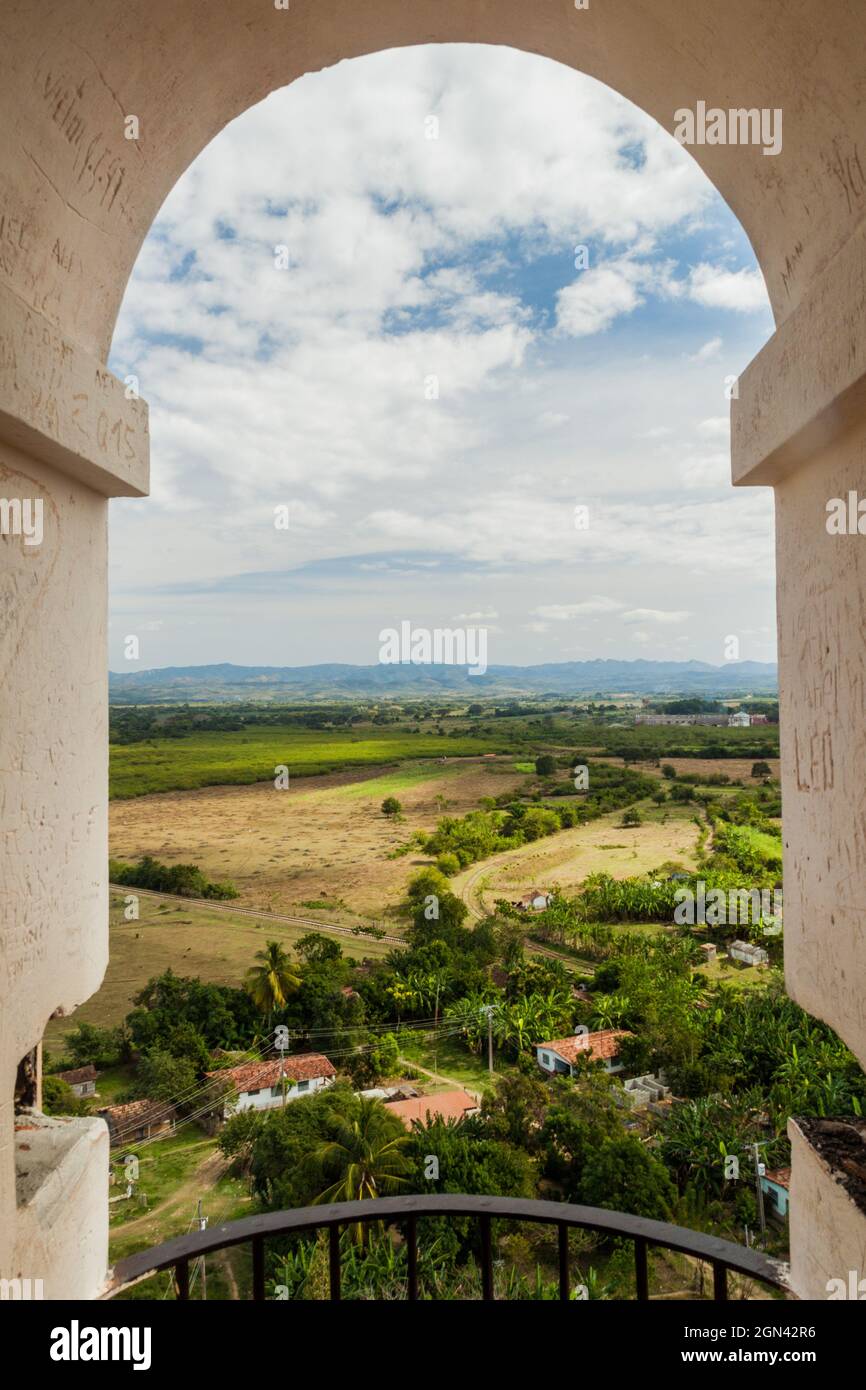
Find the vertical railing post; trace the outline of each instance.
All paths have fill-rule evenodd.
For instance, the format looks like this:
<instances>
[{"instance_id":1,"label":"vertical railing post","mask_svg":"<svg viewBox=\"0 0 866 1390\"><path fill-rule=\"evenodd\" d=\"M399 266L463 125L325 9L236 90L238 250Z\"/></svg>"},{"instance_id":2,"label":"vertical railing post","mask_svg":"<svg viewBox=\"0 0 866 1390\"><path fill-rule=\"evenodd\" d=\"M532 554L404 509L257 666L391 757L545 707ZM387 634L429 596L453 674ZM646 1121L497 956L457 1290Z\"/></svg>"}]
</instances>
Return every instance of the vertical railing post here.
<instances>
[{"instance_id":1,"label":"vertical railing post","mask_svg":"<svg viewBox=\"0 0 866 1390\"><path fill-rule=\"evenodd\" d=\"M340 1301L341 1297L340 1233L340 1228L337 1223L329 1227L329 1274L330 1296L331 1301Z\"/></svg>"},{"instance_id":2,"label":"vertical railing post","mask_svg":"<svg viewBox=\"0 0 866 1390\"><path fill-rule=\"evenodd\" d=\"M727 1288L727 1270L726 1266L717 1262L713 1262L713 1271L714 1301L727 1301L728 1297Z\"/></svg>"},{"instance_id":3,"label":"vertical railing post","mask_svg":"<svg viewBox=\"0 0 866 1390\"><path fill-rule=\"evenodd\" d=\"M570 1297L569 1278L569 1265L568 1226L562 1222L558 1224L559 1291L559 1301L569 1301Z\"/></svg>"},{"instance_id":4,"label":"vertical railing post","mask_svg":"<svg viewBox=\"0 0 866 1390\"><path fill-rule=\"evenodd\" d=\"M264 1236L256 1235L252 1241L253 1285L253 1301L265 1301L265 1272L264 1249Z\"/></svg>"},{"instance_id":5,"label":"vertical railing post","mask_svg":"<svg viewBox=\"0 0 866 1390\"><path fill-rule=\"evenodd\" d=\"M636 1298L640 1301L647 1301L649 1297L647 1260L647 1241L641 1237L635 1237L634 1244L636 1285Z\"/></svg>"},{"instance_id":6,"label":"vertical railing post","mask_svg":"<svg viewBox=\"0 0 866 1390\"><path fill-rule=\"evenodd\" d=\"M177 1295L178 1300L185 1301L189 1300L189 1260L185 1258L177 1261L175 1268L175 1276Z\"/></svg>"},{"instance_id":7,"label":"vertical railing post","mask_svg":"<svg viewBox=\"0 0 866 1390\"><path fill-rule=\"evenodd\" d=\"M479 1217L481 1247L482 1298L486 1301L493 1301L493 1277L491 1217L485 1213Z\"/></svg>"},{"instance_id":8,"label":"vertical railing post","mask_svg":"<svg viewBox=\"0 0 866 1390\"><path fill-rule=\"evenodd\" d=\"M407 1258L408 1288L408 1301L418 1301L418 1262L417 1239L417 1217L413 1214L408 1217L406 1224Z\"/></svg>"}]
</instances>

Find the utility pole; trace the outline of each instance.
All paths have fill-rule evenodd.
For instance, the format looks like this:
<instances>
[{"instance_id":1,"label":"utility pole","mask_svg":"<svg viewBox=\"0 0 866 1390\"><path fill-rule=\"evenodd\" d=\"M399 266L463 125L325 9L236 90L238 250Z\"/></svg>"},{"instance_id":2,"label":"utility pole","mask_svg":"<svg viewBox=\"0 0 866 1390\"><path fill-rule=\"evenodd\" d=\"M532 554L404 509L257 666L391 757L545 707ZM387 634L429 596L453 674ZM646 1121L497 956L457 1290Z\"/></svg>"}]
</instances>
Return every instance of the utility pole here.
<instances>
[{"instance_id":1,"label":"utility pole","mask_svg":"<svg viewBox=\"0 0 866 1390\"><path fill-rule=\"evenodd\" d=\"M200 1263L202 1286L202 1299L206 1302L206 1263L204 1254L201 1258ZM198 1219L200 1231L206 1231L208 1219L202 1212L202 1199L198 1198Z\"/></svg>"},{"instance_id":2,"label":"utility pole","mask_svg":"<svg viewBox=\"0 0 866 1390\"><path fill-rule=\"evenodd\" d=\"M488 1046L488 1066L489 1074L493 1075L494 1070L493 1061L492 1017L494 1009L494 1005L488 1005L481 1010L487 1016Z\"/></svg>"},{"instance_id":3,"label":"utility pole","mask_svg":"<svg viewBox=\"0 0 866 1390\"><path fill-rule=\"evenodd\" d=\"M759 1149L759 1143L755 1142L750 1146L752 1150L755 1169L757 1204L762 1241L766 1233L766 1227L763 1194L761 1183L763 1165L760 1160Z\"/></svg>"},{"instance_id":4,"label":"utility pole","mask_svg":"<svg viewBox=\"0 0 866 1390\"><path fill-rule=\"evenodd\" d=\"M760 1184L760 1180L766 1172L766 1167L760 1160L759 1150L766 1147L766 1140L760 1140L755 1144L746 1144L745 1148L751 1151L753 1162L755 1162L755 1196L758 1200L758 1219L760 1223L760 1240L763 1244L767 1231L767 1226L763 1204L763 1188Z\"/></svg>"}]
</instances>

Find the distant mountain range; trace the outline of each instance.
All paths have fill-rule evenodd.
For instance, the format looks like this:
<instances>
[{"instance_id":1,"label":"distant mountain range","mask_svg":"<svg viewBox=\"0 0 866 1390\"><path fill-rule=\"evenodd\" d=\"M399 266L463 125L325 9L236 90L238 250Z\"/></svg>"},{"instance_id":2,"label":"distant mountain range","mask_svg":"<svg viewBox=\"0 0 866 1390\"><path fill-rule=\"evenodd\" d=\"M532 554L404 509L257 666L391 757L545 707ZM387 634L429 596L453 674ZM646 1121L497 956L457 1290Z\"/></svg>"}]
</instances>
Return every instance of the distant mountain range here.
<instances>
[{"instance_id":1,"label":"distant mountain range","mask_svg":"<svg viewBox=\"0 0 866 1390\"><path fill-rule=\"evenodd\" d=\"M451 665L380 664L365 667L334 663L297 667L242 666L226 663L109 674L109 697L117 703L146 703L184 701L278 701L429 697L482 698L557 697L624 694L729 696L750 694L774 695L778 689L776 664L745 661L717 666L697 661L597 660L524 666L490 666L484 675L469 676L466 667Z\"/></svg>"}]
</instances>

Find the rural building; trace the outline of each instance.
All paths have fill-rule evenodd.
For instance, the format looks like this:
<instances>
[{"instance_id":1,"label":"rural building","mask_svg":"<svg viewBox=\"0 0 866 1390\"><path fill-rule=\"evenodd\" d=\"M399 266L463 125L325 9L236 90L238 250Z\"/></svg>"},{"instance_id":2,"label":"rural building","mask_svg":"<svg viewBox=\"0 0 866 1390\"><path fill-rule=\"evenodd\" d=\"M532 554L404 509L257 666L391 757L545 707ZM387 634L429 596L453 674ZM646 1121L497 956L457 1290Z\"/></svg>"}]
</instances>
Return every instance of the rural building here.
<instances>
[{"instance_id":1,"label":"rural building","mask_svg":"<svg viewBox=\"0 0 866 1390\"><path fill-rule=\"evenodd\" d=\"M425 1124L438 1119L449 1120L461 1119L479 1112L478 1099L464 1090L456 1089L429 1096L423 1096L387 1103L387 1109L398 1116L407 1129L411 1130L414 1123Z\"/></svg>"},{"instance_id":2,"label":"rural building","mask_svg":"<svg viewBox=\"0 0 866 1390\"><path fill-rule=\"evenodd\" d=\"M730 727L749 727L751 723L751 718L746 712L739 712L730 715L727 722Z\"/></svg>"},{"instance_id":3,"label":"rural building","mask_svg":"<svg viewBox=\"0 0 866 1390\"><path fill-rule=\"evenodd\" d=\"M789 1193L791 1169L789 1167L776 1170L768 1170L761 1178L761 1187L765 1195L768 1214L784 1220L788 1216L789 1202Z\"/></svg>"},{"instance_id":4,"label":"rural building","mask_svg":"<svg viewBox=\"0 0 866 1390\"><path fill-rule=\"evenodd\" d=\"M736 940L729 945L728 954L734 959L749 965L762 965L767 963L769 958L766 950L758 945L740 940Z\"/></svg>"},{"instance_id":5,"label":"rural building","mask_svg":"<svg viewBox=\"0 0 866 1390\"><path fill-rule=\"evenodd\" d=\"M717 949L715 944L707 942L700 945L700 951L706 964L715 960L717 956Z\"/></svg>"},{"instance_id":6,"label":"rural building","mask_svg":"<svg viewBox=\"0 0 866 1390\"><path fill-rule=\"evenodd\" d=\"M531 888L519 899L515 905L523 910L542 911L549 907L553 900L553 894L546 890L538 888Z\"/></svg>"},{"instance_id":7,"label":"rural building","mask_svg":"<svg viewBox=\"0 0 866 1390\"><path fill-rule=\"evenodd\" d=\"M236 1093L236 1099L227 1101L223 1113L226 1119L232 1114L251 1109L265 1110L282 1106L284 1097L287 1103L333 1083L337 1070L324 1054L309 1053L244 1064L207 1073L208 1080L230 1083Z\"/></svg>"},{"instance_id":8,"label":"rural building","mask_svg":"<svg viewBox=\"0 0 866 1390\"><path fill-rule=\"evenodd\" d=\"M672 714L642 714L635 717L635 723L639 725L666 726L725 726L730 722L726 715Z\"/></svg>"},{"instance_id":9,"label":"rural building","mask_svg":"<svg viewBox=\"0 0 866 1390\"><path fill-rule=\"evenodd\" d=\"M670 1095L670 1089L659 1076L652 1074L641 1076L624 1081L624 1091L629 1104L634 1108L646 1106L663 1101Z\"/></svg>"},{"instance_id":10,"label":"rural building","mask_svg":"<svg viewBox=\"0 0 866 1390\"><path fill-rule=\"evenodd\" d=\"M750 725L766 725L769 723L768 716L764 714L754 714L750 715Z\"/></svg>"},{"instance_id":11,"label":"rural building","mask_svg":"<svg viewBox=\"0 0 866 1390\"><path fill-rule=\"evenodd\" d=\"M626 1030L609 1029L575 1035L535 1045L537 1061L542 1070L550 1074L572 1074L579 1060L587 1056L593 1061L603 1063L606 1071L612 1073L623 1070L623 1065L618 1061L619 1040L631 1034Z\"/></svg>"},{"instance_id":12,"label":"rural building","mask_svg":"<svg viewBox=\"0 0 866 1390\"><path fill-rule=\"evenodd\" d=\"M110 1146L117 1147L141 1141L170 1131L174 1125L176 1114L174 1106L164 1102L142 1099L133 1102L101 1108L97 1113L107 1122Z\"/></svg>"},{"instance_id":13,"label":"rural building","mask_svg":"<svg viewBox=\"0 0 866 1390\"><path fill-rule=\"evenodd\" d=\"M88 1065L54 1074L57 1078L71 1087L76 1097L81 1098L96 1095L96 1080L97 1074L95 1066L88 1064Z\"/></svg>"}]
</instances>

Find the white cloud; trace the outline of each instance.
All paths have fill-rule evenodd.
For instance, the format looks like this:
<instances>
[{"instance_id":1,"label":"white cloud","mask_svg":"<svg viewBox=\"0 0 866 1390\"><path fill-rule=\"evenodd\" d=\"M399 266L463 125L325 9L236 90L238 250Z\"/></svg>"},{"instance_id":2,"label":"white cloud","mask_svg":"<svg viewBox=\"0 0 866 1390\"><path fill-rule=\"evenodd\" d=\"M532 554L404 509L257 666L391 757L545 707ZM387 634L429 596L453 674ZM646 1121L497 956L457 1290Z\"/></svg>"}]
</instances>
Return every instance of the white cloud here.
<instances>
[{"instance_id":1,"label":"white cloud","mask_svg":"<svg viewBox=\"0 0 866 1390\"><path fill-rule=\"evenodd\" d=\"M701 263L691 269L688 280L688 293L690 298L705 307L750 312L767 308L769 303L765 282L759 269L742 268L735 271L705 263Z\"/></svg>"},{"instance_id":2,"label":"white cloud","mask_svg":"<svg viewBox=\"0 0 866 1390\"><path fill-rule=\"evenodd\" d=\"M238 118L203 153L168 197L129 283L114 345L113 369L137 374L151 407L153 495L150 503L113 503L112 582L120 612L161 624L162 660L240 659L286 661L367 658L371 632L392 602L437 624L443 612L532 614L533 622L505 627L497 660L526 660L525 632L569 637L568 618L604 619L642 601L658 611L673 610L685 575L694 612L719 592L717 556L724 555L725 585L768 586L771 509L763 493L730 493L722 432L709 427L724 404L710 336L681 382L695 327L673 325L680 304L704 295L708 335L730 303L756 294L757 271L714 268L719 246L730 240L729 266L749 253L732 218L688 154L648 118L598 82L541 58L504 49L452 45L378 54L306 76ZM759 344L759 329L738 318L725 333L725 354L738 369ZM681 232L697 239L699 263L692 272L679 259ZM165 585L195 589L195 598L173 597L170 615L156 594ZM276 532L272 508L288 501L291 528ZM574 246L589 245L591 269L575 273ZM574 507L590 506L590 529L575 531ZM424 120L439 117L439 140L425 140ZM276 245L289 247L289 270L274 265ZM561 602L588 589L606 597ZM603 331L618 320L622 330L613 342ZM615 624L631 642L633 625Z\"/></svg>"},{"instance_id":3,"label":"white cloud","mask_svg":"<svg viewBox=\"0 0 866 1390\"><path fill-rule=\"evenodd\" d=\"M693 362L702 363L717 358L723 345L723 339L719 336L711 338L707 341L693 354L689 356L688 360Z\"/></svg>"},{"instance_id":4,"label":"white cloud","mask_svg":"<svg viewBox=\"0 0 866 1390\"><path fill-rule=\"evenodd\" d=\"M644 608L637 608L624 613L622 617L623 622L627 624L650 622L660 624L673 624L682 622L692 615L688 610L663 610Z\"/></svg>"},{"instance_id":5,"label":"white cloud","mask_svg":"<svg viewBox=\"0 0 866 1390\"><path fill-rule=\"evenodd\" d=\"M535 616L556 621L564 621L579 616L588 616L615 612L623 606L620 602L603 596L596 596L590 599L573 604L565 605L558 604L544 605L532 610Z\"/></svg>"}]
</instances>

